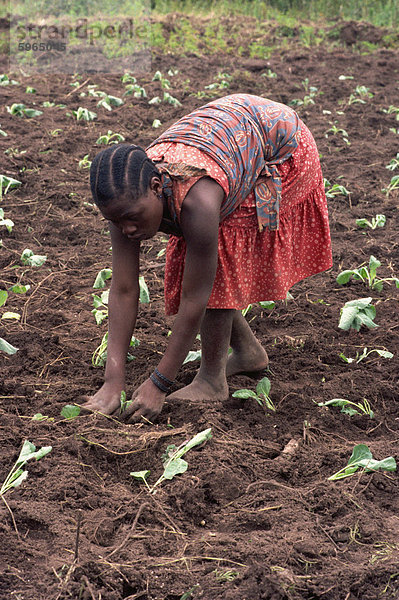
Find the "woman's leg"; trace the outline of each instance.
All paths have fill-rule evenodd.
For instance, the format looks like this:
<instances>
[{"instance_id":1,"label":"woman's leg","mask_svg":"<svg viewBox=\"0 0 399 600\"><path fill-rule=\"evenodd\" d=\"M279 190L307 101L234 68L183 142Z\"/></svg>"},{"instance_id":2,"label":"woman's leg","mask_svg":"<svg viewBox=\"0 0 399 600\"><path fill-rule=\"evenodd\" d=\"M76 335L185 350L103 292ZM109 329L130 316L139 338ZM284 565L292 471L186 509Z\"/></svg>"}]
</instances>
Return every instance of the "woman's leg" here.
<instances>
[{"instance_id":1,"label":"woman's leg","mask_svg":"<svg viewBox=\"0 0 399 600\"><path fill-rule=\"evenodd\" d=\"M267 353L255 337L251 329L240 310L236 310L233 318L230 343L233 352L228 358L226 369L227 376L242 372L261 371L267 367L269 361Z\"/></svg>"},{"instance_id":2,"label":"woman's leg","mask_svg":"<svg viewBox=\"0 0 399 600\"><path fill-rule=\"evenodd\" d=\"M232 326L234 315L237 311L228 309L207 309L204 316L200 329L202 350L201 365L197 374L191 384L171 394L168 398L193 399L224 400L228 398L229 392L226 377L226 370L227 356L232 330Z\"/></svg>"}]
</instances>

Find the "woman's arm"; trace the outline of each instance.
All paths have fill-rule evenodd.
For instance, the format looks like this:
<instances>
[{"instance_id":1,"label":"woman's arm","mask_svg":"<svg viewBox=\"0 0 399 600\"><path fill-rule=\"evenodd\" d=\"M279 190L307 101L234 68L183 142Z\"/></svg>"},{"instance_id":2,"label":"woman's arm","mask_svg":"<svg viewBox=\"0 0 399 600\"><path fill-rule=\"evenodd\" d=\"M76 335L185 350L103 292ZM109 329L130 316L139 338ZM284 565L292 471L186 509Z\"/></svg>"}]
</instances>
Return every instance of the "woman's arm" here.
<instances>
[{"instance_id":1,"label":"woman's arm","mask_svg":"<svg viewBox=\"0 0 399 600\"><path fill-rule=\"evenodd\" d=\"M212 289L217 267L220 206L224 196L223 189L211 178L201 178L191 189L184 201L181 217L181 226L187 246L180 307L173 326L167 349L158 366L158 370L169 379L174 379L194 341L195 337L199 330ZM134 421L144 417L151 420L161 411L165 395L148 378L136 391L133 397L134 401L127 410L126 417L132 416Z\"/></svg>"},{"instance_id":2,"label":"woman's arm","mask_svg":"<svg viewBox=\"0 0 399 600\"><path fill-rule=\"evenodd\" d=\"M120 392L125 389L125 372L126 356L136 321L139 295L139 263L140 243L128 239L114 224L110 223L110 229L112 245L112 280L108 304L109 312L107 358L104 381L103 385L95 395L89 398L84 407L110 414L120 406Z\"/></svg>"}]
</instances>

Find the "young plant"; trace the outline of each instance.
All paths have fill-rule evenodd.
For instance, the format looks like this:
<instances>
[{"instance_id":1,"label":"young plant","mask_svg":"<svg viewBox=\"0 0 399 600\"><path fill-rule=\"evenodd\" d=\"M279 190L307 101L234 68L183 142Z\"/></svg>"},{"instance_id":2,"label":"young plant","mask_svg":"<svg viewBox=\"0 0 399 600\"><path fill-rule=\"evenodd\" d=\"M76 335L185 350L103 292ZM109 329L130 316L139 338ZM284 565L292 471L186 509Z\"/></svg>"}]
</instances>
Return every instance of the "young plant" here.
<instances>
[{"instance_id":1,"label":"young plant","mask_svg":"<svg viewBox=\"0 0 399 600\"><path fill-rule=\"evenodd\" d=\"M388 109L382 109L382 112L386 114L394 114L397 121L399 121L399 107L393 106L395 105L390 105Z\"/></svg>"},{"instance_id":2,"label":"young plant","mask_svg":"<svg viewBox=\"0 0 399 600\"><path fill-rule=\"evenodd\" d=\"M26 249L22 252L20 260L23 265L38 267L42 266L47 259L47 255L35 255L33 251L29 249Z\"/></svg>"},{"instance_id":3,"label":"young plant","mask_svg":"<svg viewBox=\"0 0 399 600\"><path fill-rule=\"evenodd\" d=\"M108 130L107 134L105 134L101 136L96 140L96 144L101 145L99 144L111 145L109 144L114 144L125 141L125 137L122 135L118 133L114 133L110 130Z\"/></svg>"},{"instance_id":4,"label":"young plant","mask_svg":"<svg viewBox=\"0 0 399 600\"><path fill-rule=\"evenodd\" d=\"M231 395L235 398L239 398L244 399L253 398L262 408L271 410L276 412L276 407L270 397L271 382L267 377L263 377L258 383L256 387L256 392L248 389L242 389L238 390Z\"/></svg>"},{"instance_id":5,"label":"young plant","mask_svg":"<svg viewBox=\"0 0 399 600\"><path fill-rule=\"evenodd\" d=\"M166 89L167 90L171 88L171 85L169 80L164 77L160 71L156 71L152 79L152 81L160 81L162 89Z\"/></svg>"},{"instance_id":6,"label":"young plant","mask_svg":"<svg viewBox=\"0 0 399 600\"><path fill-rule=\"evenodd\" d=\"M108 308L109 290L105 290L100 296L93 294L93 303L94 307L91 312L94 316L97 325L101 325L108 316Z\"/></svg>"},{"instance_id":7,"label":"young plant","mask_svg":"<svg viewBox=\"0 0 399 600\"><path fill-rule=\"evenodd\" d=\"M66 405L62 408L61 412L61 416L68 420L73 419L80 415L81 410L81 406L71 405Z\"/></svg>"},{"instance_id":8,"label":"young plant","mask_svg":"<svg viewBox=\"0 0 399 600\"><path fill-rule=\"evenodd\" d=\"M390 359L394 356L391 352L378 349L374 349L370 350L365 346L362 353L356 352L356 357L352 358L346 357L342 352L338 355L342 360L348 364L355 362L359 363L373 353L377 353L380 357Z\"/></svg>"},{"instance_id":9,"label":"young plant","mask_svg":"<svg viewBox=\"0 0 399 600\"><path fill-rule=\"evenodd\" d=\"M386 217L382 214L378 214L374 217L372 217L371 222L365 218L359 219L356 220L356 225L361 228L363 229L367 227L369 227L373 230L377 228L378 227L384 227L386 222Z\"/></svg>"},{"instance_id":10,"label":"young plant","mask_svg":"<svg viewBox=\"0 0 399 600\"><path fill-rule=\"evenodd\" d=\"M260 307L266 310L272 311L275 308L276 304L274 301L262 301L257 303ZM246 308L241 311L243 316L247 316L245 315L257 304L249 304Z\"/></svg>"},{"instance_id":11,"label":"young plant","mask_svg":"<svg viewBox=\"0 0 399 600\"><path fill-rule=\"evenodd\" d=\"M12 220L8 219L4 219L4 211L1 207L0 210L0 226L4 226L6 227L8 232L11 233L14 225L14 223Z\"/></svg>"},{"instance_id":12,"label":"young plant","mask_svg":"<svg viewBox=\"0 0 399 600\"><path fill-rule=\"evenodd\" d=\"M363 324L370 329L378 327L373 320L376 315L376 311L375 306L371 305L372 297L362 298L351 301L345 303L344 307L340 311L341 315L338 327L344 330L354 329L358 332Z\"/></svg>"},{"instance_id":13,"label":"young plant","mask_svg":"<svg viewBox=\"0 0 399 600\"><path fill-rule=\"evenodd\" d=\"M342 135L343 140L347 145L351 145L349 140L347 131L342 128L340 128L336 125L337 121L333 122L335 123L330 122L331 126L326 132L324 137L329 138L328 134L331 133L335 136L336 135Z\"/></svg>"},{"instance_id":14,"label":"young plant","mask_svg":"<svg viewBox=\"0 0 399 600\"><path fill-rule=\"evenodd\" d=\"M89 156L87 153L79 162L78 164L79 168L84 169L89 169L91 166L92 161L89 160Z\"/></svg>"},{"instance_id":15,"label":"young plant","mask_svg":"<svg viewBox=\"0 0 399 600\"><path fill-rule=\"evenodd\" d=\"M94 112L88 110L88 109L81 107L80 107L75 111L74 109L72 112L75 117L77 121L82 120L87 121L91 121L96 119L98 115Z\"/></svg>"},{"instance_id":16,"label":"young plant","mask_svg":"<svg viewBox=\"0 0 399 600\"><path fill-rule=\"evenodd\" d=\"M399 167L399 153L397 153L395 158L391 159L391 160L386 167L387 169L392 171Z\"/></svg>"},{"instance_id":17,"label":"young plant","mask_svg":"<svg viewBox=\"0 0 399 600\"><path fill-rule=\"evenodd\" d=\"M4 339L0 337L0 351L2 351L10 355L11 355L15 354L18 350L18 348L13 346L8 342Z\"/></svg>"},{"instance_id":18,"label":"young plant","mask_svg":"<svg viewBox=\"0 0 399 600\"><path fill-rule=\"evenodd\" d=\"M357 403L344 399L337 398L324 402L318 403L318 406L336 406L341 408L341 412L352 416L356 414L365 415L369 416L371 420L374 416L374 414L369 403L367 399L363 399L363 403L361 402Z\"/></svg>"},{"instance_id":19,"label":"young plant","mask_svg":"<svg viewBox=\"0 0 399 600\"><path fill-rule=\"evenodd\" d=\"M52 446L46 446L37 450L34 444L26 440L25 440L17 460L8 474L0 489L0 496L2 497L7 491L20 485L25 480L28 475L28 471L23 469L26 463L33 458L37 461L46 455L52 450Z\"/></svg>"},{"instance_id":20,"label":"young plant","mask_svg":"<svg viewBox=\"0 0 399 600\"><path fill-rule=\"evenodd\" d=\"M112 269L108 268L107 268L100 270L97 275L95 281L92 288L97 289L104 288L106 284L106 280L110 279L112 276Z\"/></svg>"},{"instance_id":21,"label":"young plant","mask_svg":"<svg viewBox=\"0 0 399 600\"><path fill-rule=\"evenodd\" d=\"M324 187L326 196L329 200L337 196L342 195L346 197L350 197L351 192L347 190L344 186L337 184L331 184L330 181L324 178L323 180L324 182Z\"/></svg>"},{"instance_id":22,"label":"young plant","mask_svg":"<svg viewBox=\"0 0 399 600\"><path fill-rule=\"evenodd\" d=\"M0 86L15 85L19 85L19 83L15 80L9 79L8 75L6 74L0 74Z\"/></svg>"},{"instance_id":23,"label":"young plant","mask_svg":"<svg viewBox=\"0 0 399 600\"><path fill-rule=\"evenodd\" d=\"M15 103L10 107L6 106L7 111L11 114L16 116L23 117L31 118L39 116L44 112L34 109L28 108L23 104L19 104Z\"/></svg>"},{"instance_id":24,"label":"young plant","mask_svg":"<svg viewBox=\"0 0 399 600\"><path fill-rule=\"evenodd\" d=\"M352 278L355 280L364 282L368 285L370 289L381 291L383 288L383 283L386 282L394 281L397 288L399 288L399 279L395 277L378 279L376 273L381 264L374 256L370 256L368 268L365 266L361 266L356 269L342 271L336 278L337 283L344 286Z\"/></svg>"},{"instance_id":25,"label":"young plant","mask_svg":"<svg viewBox=\"0 0 399 600\"><path fill-rule=\"evenodd\" d=\"M154 493L156 487L166 480L170 480L178 474L184 473L188 467L188 463L181 457L194 447L202 444L212 438L211 427L195 435L191 440L184 442L177 448L174 444L167 446L165 453L162 456L164 470L162 474L152 487L149 486L146 480L151 471L148 470L132 472L129 474L136 479L142 480L150 493Z\"/></svg>"},{"instance_id":26,"label":"young plant","mask_svg":"<svg viewBox=\"0 0 399 600\"><path fill-rule=\"evenodd\" d=\"M139 299L141 303L149 303L150 301L149 291L144 276L139 276L139 291L140 289Z\"/></svg>"},{"instance_id":27,"label":"young plant","mask_svg":"<svg viewBox=\"0 0 399 600\"><path fill-rule=\"evenodd\" d=\"M98 101L97 106L102 107L109 111L112 111L112 107L115 106L120 106L125 103L122 99L111 95L109 95L103 92L100 93L104 95L103 96L99 102Z\"/></svg>"},{"instance_id":28,"label":"young plant","mask_svg":"<svg viewBox=\"0 0 399 600\"><path fill-rule=\"evenodd\" d=\"M128 84L125 88L125 94L123 95L129 96L127 95L132 95L136 98L147 98L147 93L144 87L141 86L137 84Z\"/></svg>"},{"instance_id":29,"label":"young plant","mask_svg":"<svg viewBox=\"0 0 399 600\"><path fill-rule=\"evenodd\" d=\"M346 466L344 467L328 478L328 480L334 481L351 476L361 467L367 472L372 472L380 470L387 471L396 471L396 460L391 456L379 461L373 459L372 454L368 447L363 444L357 444L354 448L351 456Z\"/></svg>"},{"instance_id":30,"label":"young plant","mask_svg":"<svg viewBox=\"0 0 399 600\"><path fill-rule=\"evenodd\" d=\"M108 336L108 332L106 332L103 337L99 345L94 352L92 356L92 365L96 367L101 367L105 365L107 357ZM131 338L129 346L133 348L140 345L140 341L133 335ZM135 356L127 352L126 360L129 362L135 359Z\"/></svg>"},{"instance_id":31,"label":"young plant","mask_svg":"<svg viewBox=\"0 0 399 600\"><path fill-rule=\"evenodd\" d=\"M390 182L387 188L382 189L382 192L386 194L387 198L391 192L399 189L399 175L396 175L392 177Z\"/></svg>"},{"instance_id":32,"label":"young plant","mask_svg":"<svg viewBox=\"0 0 399 600\"><path fill-rule=\"evenodd\" d=\"M180 107L183 105L182 104L178 99L174 97L168 92L164 92L163 99L163 101L175 107Z\"/></svg>"},{"instance_id":33,"label":"young plant","mask_svg":"<svg viewBox=\"0 0 399 600\"><path fill-rule=\"evenodd\" d=\"M2 199L3 195L7 194L9 190L11 190L19 187L19 186L23 184L19 181L13 178L9 177L5 175L0 175L0 200Z\"/></svg>"}]
</instances>

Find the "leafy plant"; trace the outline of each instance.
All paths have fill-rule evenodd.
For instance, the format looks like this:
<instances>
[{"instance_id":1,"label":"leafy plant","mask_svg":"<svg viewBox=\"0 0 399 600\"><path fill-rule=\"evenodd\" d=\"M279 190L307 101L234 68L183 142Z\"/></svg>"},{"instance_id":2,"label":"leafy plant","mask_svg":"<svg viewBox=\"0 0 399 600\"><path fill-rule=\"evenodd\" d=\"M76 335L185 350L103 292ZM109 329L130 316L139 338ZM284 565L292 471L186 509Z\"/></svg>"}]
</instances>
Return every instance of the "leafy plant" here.
<instances>
[{"instance_id":1,"label":"leafy plant","mask_svg":"<svg viewBox=\"0 0 399 600\"><path fill-rule=\"evenodd\" d=\"M10 355L15 354L18 350L18 348L13 346L8 342L4 339L0 337L0 350Z\"/></svg>"},{"instance_id":2,"label":"leafy plant","mask_svg":"<svg viewBox=\"0 0 399 600\"><path fill-rule=\"evenodd\" d=\"M377 214L376 217L372 217L371 222L365 218L359 219L356 220L356 225L361 228L369 227L373 230L377 228L378 227L384 227L385 223L386 223L386 219L385 215L381 214Z\"/></svg>"},{"instance_id":3,"label":"leafy plant","mask_svg":"<svg viewBox=\"0 0 399 600\"><path fill-rule=\"evenodd\" d=\"M107 331L103 337L99 345L94 352L92 356L92 365L96 367L101 367L105 365L107 357L108 333ZM131 338L129 346L133 348L139 346L140 340L133 335ZM135 356L127 352L126 360L129 362L135 359Z\"/></svg>"},{"instance_id":4,"label":"leafy plant","mask_svg":"<svg viewBox=\"0 0 399 600\"><path fill-rule=\"evenodd\" d=\"M33 251L29 249L26 249L22 252L21 257L21 261L23 265L38 267L42 266L47 259L47 255L35 255Z\"/></svg>"},{"instance_id":5,"label":"leafy plant","mask_svg":"<svg viewBox=\"0 0 399 600\"><path fill-rule=\"evenodd\" d=\"M399 189L399 175L396 175L392 177L390 182L387 188L382 189L382 192L386 194L388 197L391 192Z\"/></svg>"},{"instance_id":6,"label":"leafy plant","mask_svg":"<svg viewBox=\"0 0 399 600\"><path fill-rule=\"evenodd\" d=\"M371 305L372 297L362 298L347 302L341 310L341 315L338 327L344 330L354 329L358 332L363 324L370 329L378 327L372 320L375 318L376 312L375 306Z\"/></svg>"},{"instance_id":7,"label":"leafy plant","mask_svg":"<svg viewBox=\"0 0 399 600\"><path fill-rule=\"evenodd\" d=\"M31 108L27 108L24 104L20 103L15 103L10 107L6 106L7 111L11 114L16 116L23 117L31 118L39 116L44 113L43 111L37 110Z\"/></svg>"},{"instance_id":8,"label":"leafy plant","mask_svg":"<svg viewBox=\"0 0 399 600\"><path fill-rule=\"evenodd\" d=\"M349 197L351 192L347 190L344 186L337 184L331 184L330 181L324 178L323 180L324 182L324 186L326 197L330 199L336 197L334 196L342 195L348 197Z\"/></svg>"},{"instance_id":9,"label":"leafy plant","mask_svg":"<svg viewBox=\"0 0 399 600\"><path fill-rule=\"evenodd\" d=\"M37 93L37 91L34 87L30 86L27 86L25 92L25 93L29 93L33 94Z\"/></svg>"},{"instance_id":10,"label":"leafy plant","mask_svg":"<svg viewBox=\"0 0 399 600\"><path fill-rule=\"evenodd\" d=\"M0 74L0 86L13 85L19 85L19 84L16 80L10 79L9 78L7 74Z\"/></svg>"},{"instance_id":11,"label":"leafy plant","mask_svg":"<svg viewBox=\"0 0 399 600\"><path fill-rule=\"evenodd\" d=\"M122 135L118 133L114 133L110 130L108 130L107 134L105 134L101 136L96 140L96 144L101 145L99 144L111 145L109 144L114 144L125 141L125 137Z\"/></svg>"},{"instance_id":12,"label":"leafy plant","mask_svg":"<svg viewBox=\"0 0 399 600\"><path fill-rule=\"evenodd\" d=\"M182 104L178 99L174 97L168 92L164 92L163 99L163 101L175 107L180 107L183 105Z\"/></svg>"},{"instance_id":13,"label":"leafy plant","mask_svg":"<svg viewBox=\"0 0 399 600\"><path fill-rule=\"evenodd\" d=\"M109 290L105 290L100 296L93 294L93 303L94 307L91 311L95 318L97 325L101 325L108 316L108 308Z\"/></svg>"},{"instance_id":14,"label":"leafy plant","mask_svg":"<svg viewBox=\"0 0 399 600\"><path fill-rule=\"evenodd\" d=\"M398 166L399 168L399 153L397 153L395 158L391 159L391 160L386 167L389 170L395 170Z\"/></svg>"},{"instance_id":15,"label":"leafy plant","mask_svg":"<svg viewBox=\"0 0 399 600\"><path fill-rule=\"evenodd\" d=\"M97 289L104 288L106 284L106 280L110 279L112 276L112 269L108 268L107 268L100 270L97 275L95 281L92 288Z\"/></svg>"},{"instance_id":16,"label":"leafy plant","mask_svg":"<svg viewBox=\"0 0 399 600\"><path fill-rule=\"evenodd\" d=\"M162 122L158 119L154 119L152 125L153 128L158 128L162 126Z\"/></svg>"},{"instance_id":17,"label":"leafy plant","mask_svg":"<svg viewBox=\"0 0 399 600\"><path fill-rule=\"evenodd\" d=\"M81 406L71 405L66 405L62 408L61 413L61 415L66 419L71 419L75 418L80 415L81 410Z\"/></svg>"},{"instance_id":18,"label":"leafy plant","mask_svg":"<svg viewBox=\"0 0 399 600\"><path fill-rule=\"evenodd\" d=\"M8 296L8 292L5 290L0 290L0 307L2 306L6 303Z\"/></svg>"},{"instance_id":19,"label":"leafy plant","mask_svg":"<svg viewBox=\"0 0 399 600\"><path fill-rule=\"evenodd\" d=\"M17 460L8 474L0 489L0 496L3 496L7 491L20 485L25 480L28 475L28 471L23 469L26 463L33 458L37 461L46 455L52 450L52 446L45 446L37 450L35 445L29 441L25 440Z\"/></svg>"},{"instance_id":20,"label":"leafy plant","mask_svg":"<svg viewBox=\"0 0 399 600\"><path fill-rule=\"evenodd\" d=\"M331 126L326 132L324 137L329 138L328 134L331 133L335 136L336 135L342 135L343 141L348 145L350 145L350 140L349 142L348 134L346 130L337 126L337 121L333 122L335 123L330 122Z\"/></svg>"},{"instance_id":21,"label":"leafy plant","mask_svg":"<svg viewBox=\"0 0 399 600\"><path fill-rule=\"evenodd\" d=\"M339 354L340 358L345 362L349 364L354 362L359 363L370 355L374 352L378 354L380 357L390 359L394 356L391 352L378 349L373 349L369 350L365 346L362 353L356 352L356 358L348 358L342 353Z\"/></svg>"},{"instance_id":22,"label":"leafy plant","mask_svg":"<svg viewBox=\"0 0 399 600\"><path fill-rule=\"evenodd\" d=\"M112 111L112 107L115 106L120 106L125 103L124 102L121 98L106 94L106 93L102 92L103 96L99 101L96 106L102 107L109 111Z\"/></svg>"},{"instance_id":23,"label":"leafy plant","mask_svg":"<svg viewBox=\"0 0 399 600\"><path fill-rule=\"evenodd\" d=\"M94 112L88 110L88 109L81 107L80 107L75 111L74 109L72 112L75 117L77 121L82 120L87 121L91 121L96 119L98 115Z\"/></svg>"},{"instance_id":24,"label":"leafy plant","mask_svg":"<svg viewBox=\"0 0 399 600\"><path fill-rule=\"evenodd\" d=\"M170 81L164 77L160 71L156 71L152 79L152 81L160 81L161 85L162 88L167 90L171 88Z\"/></svg>"},{"instance_id":25,"label":"leafy plant","mask_svg":"<svg viewBox=\"0 0 399 600\"><path fill-rule=\"evenodd\" d=\"M4 211L1 207L0 210L0 226L4 226L6 227L8 232L11 233L14 225L14 223L12 220L8 219L4 219Z\"/></svg>"},{"instance_id":26,"label":"leafy plant","mask_svg":"<svg viewBox=\"0 0 399 600\"><path fill-rule=\"evenodd\" d=\"M336 406L341 408L341 412L352 416L356 414L361 414L368 415L371 420L374 416L374 414L369 403L367 399L363 399L363 403L361 402L357 403L344 399L337 398L324 402L318 403L318 406Z\"/></svg>"},{"instance_id":27,"label":"leafy plant","mask_svg":"<svg viewBox=\"0 0 399 600\"><path fill-rule=\"evenodd\" d=\"M383 112L386 114L394 114L397 121L399 121L399 107L395 107L394 105L390 105L388 109L382 109L382 113Z\"/></svg>"},{"instance_id":28,"label":"leafy plant","mask_svg":"<svg viewBox=\"0 0 399 600\"><path fill-rule=\"evenodd\" d=\"M251 398L255 399L259 405L263 408L267 408L273 411L276 411L276 407L270 397L271 382L267 377L263 377L258 383L256 387L256 392L248 389L242 389L238 390L232 394L233 397L238 398L246 399Z\"/></svg>"},{"instance_id":29,"label":"leafy plant","mask_svg":"<svg viewBox=\"0 0 399 600\"><path fill-rule=\"evenodd\" d=\"M262 308L271 311L275 308L276 304L274 301L263 301L256 303ZM243 316L244 316L257 304L249 304L246 308L241 311Z\"/></svg>"},{"instance_id":30,"label":"leafy plant","mask_svg":"<svg viewBox=\"0 0 399 600\"><path fill-rule=\"evenodd\" d=\"M128 84L125 89L125 95L132 95L136 98L147 98L147 93L144 87L141 86L135 83L133 84Z\"/></svg>"},{"instance_id":31,"label":"leafy plant","mask_svg":"<svg viewBox=\"0 0 399 600\"><path fill-rule=\"evenodd\" d=\"M89 154L86 154L79 162L78 164L79 168L85 169L89 169L91 166L92 161L89 160Z\"/></svg>"},{"instance_id":32,"label":"leafy plant","mask_svg":"<svg viewBox=\"0 0 399 600\"><path fill-rule=\"evenodd\" d=\"M352 278L355 280L359 280L367 284L371 289L379 291L383 290L383 283L386 282L394 281L397 288L399 288L399 279L395 277L378 279L377 276L377 269L382 265L373 255L370 256L368 268L365 266L361 266L357 269L345 270L338 275L336 279L337 283L344 286Z\"/></svg>"},{"instance_id":33,"label":"leafy plant","mask_svg":"<svg viewBox=\"0 0 399 600\"><path fill-rule=\"evenodd\" d=\"M360 467L364 468L365 472L371 472L380 470L389 471L396 471L396 460L391 456L379 461L373 459L372 454L368 447L363 444L357 444L354 448L351 456L346 466L344 467L328 478L329 480L333 481L345 478L353 475Z\"/></svg>"},{"instance_id":34,"label":"leafy plant","mask_svg":"<svg viewBox=\"0 0 399 600\"><path fill-rule=\"evenodd\" d=\"M141 303L149 303L150 301L149 291L144 276L139 276L139 288L140 292L139 299Z\"/></svg>"},{"instance_id":35,"label":"leafy plant","mask_svg":"<svg viewBox=\"0 0 399 600\"><path fill-rule=\"evenodd\" d=\"M3 195L7 194L8 191L19 187L19 186L23 184L19 181L13 178L9 177L5 175L0 175L0 199L2 199Z\"/></svg>"},{"instance_id":36,"label":"leafy plant","mask_svg":"<svg viewBox=\"0 0 399 600\"><path fill-rule=\"evenodd\" d=\"M165 452L162 456L164 470L162 474L152 487L149 486L146 480L151 471L149 470L131 472L130 475L136 479L142 480L150 493L154 493L156 487L166 480L170 480L178 474L184 473L188 467L188 463L181 457L194 447L202 444L212 438L211 427L195 435L191 440L184 442L177 448L175 444L168 445Z\"/></svg>"}]
</instances>

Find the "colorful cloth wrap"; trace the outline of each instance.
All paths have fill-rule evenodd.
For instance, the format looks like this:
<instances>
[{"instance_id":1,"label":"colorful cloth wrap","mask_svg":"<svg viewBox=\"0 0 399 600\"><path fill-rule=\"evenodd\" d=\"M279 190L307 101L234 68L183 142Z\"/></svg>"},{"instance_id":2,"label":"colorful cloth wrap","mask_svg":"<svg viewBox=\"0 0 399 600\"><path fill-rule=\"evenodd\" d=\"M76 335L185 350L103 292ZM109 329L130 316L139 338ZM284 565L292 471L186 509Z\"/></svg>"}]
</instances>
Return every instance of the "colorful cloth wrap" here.
<instances>
[{"instance_id":1,"label":"colorful cloth wrap","mask_svg":"<svg viewBox=\"0 0 399 600\"><path fill-rule=\"evenodd\" d=\"M221 208L221 221L229 215L254 189L259 232L265 228L276 231L279 227L279 210L281 194L281 180L277 167L290 158L299 144L301 133L300 120L296 112L284 105L264 98L246 94L235 94L211 102L179 120L152 143L148 148L163 142L178 142L195 147L211 157L224 171L228 177L230 193L226 196ZM171 184L168 174L173 175L169 164L167 170L162 169L164 178L164 190L169 201L171 193ZM172 216L177 226L177 216L173 207L173 202L169 202ZM176 168L176 175L183 175L180 170Z\"/></svg>"}]
</instances>

